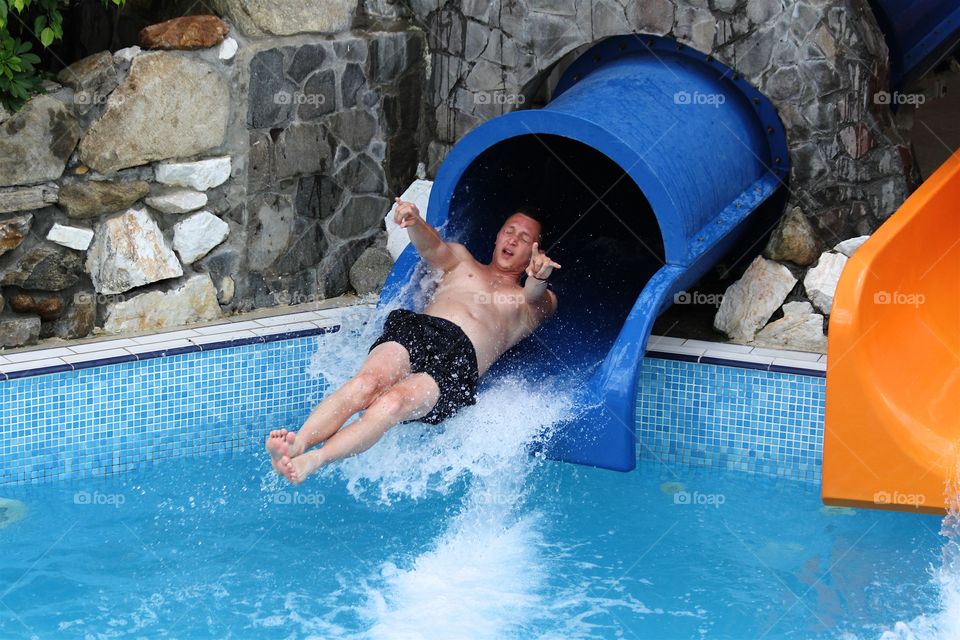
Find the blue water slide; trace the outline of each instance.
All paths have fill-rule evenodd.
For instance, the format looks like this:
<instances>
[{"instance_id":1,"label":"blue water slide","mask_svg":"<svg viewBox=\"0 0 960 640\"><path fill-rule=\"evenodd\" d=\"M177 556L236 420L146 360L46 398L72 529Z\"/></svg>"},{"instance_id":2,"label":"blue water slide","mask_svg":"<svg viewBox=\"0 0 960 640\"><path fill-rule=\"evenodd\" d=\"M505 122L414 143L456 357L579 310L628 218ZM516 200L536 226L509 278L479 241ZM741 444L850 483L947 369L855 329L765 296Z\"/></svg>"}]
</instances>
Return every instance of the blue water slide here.
<instances>
[{"instance_id":1,"label":"blue water slide","mask_svg":"<svg viewBox=\"0 0 960 640\"><path fill-rule=\"evenodd\" d=\"M757 253L763 245L758 240L781 213L789 165L784 130L770 102L735 72L704 54L665 38L627 36L608 39L589 49L564 71L551 101L543 107L520 110L489 120L472 131L453 147L438 172L430 198L427 220L450 238L464 243L478 259L489 260L497 228L517 206L533 204L543 212L546 250L563 266L552 279L559 301L558 315L500 361L491 376L520 369L527 378L577 372L588 382L579 391L584 412L560 428L541 448L549 458L626 471L636 466L635 405L639 368L655 318L719 261ZM398 258L380 300L393 300L413 277L419 259L412 245Z\"/></svg>"},{"instance_id":2,"label":"blue water slide","mask_svg":"<svg viewBox=\"0 0 960 640\"><path fill-rule=\"evenodd\" d=\"M895 90L900 90L929 71L960 44L960 3L955 0L869 0L889 48L891 72L890 85Z\"/></svg>"}]
</instances>

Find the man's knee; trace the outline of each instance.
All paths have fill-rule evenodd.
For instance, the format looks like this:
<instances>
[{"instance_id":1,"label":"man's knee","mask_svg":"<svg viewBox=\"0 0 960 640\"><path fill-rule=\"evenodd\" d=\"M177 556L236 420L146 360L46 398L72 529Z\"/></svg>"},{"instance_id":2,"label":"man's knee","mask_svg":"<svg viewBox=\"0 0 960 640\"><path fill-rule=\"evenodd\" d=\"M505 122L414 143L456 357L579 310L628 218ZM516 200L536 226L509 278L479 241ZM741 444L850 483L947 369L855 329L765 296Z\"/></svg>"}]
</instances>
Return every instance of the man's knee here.
<instances>
[{"instance_id":1,"label":"man's knee","mask_svg":"<svg viewBox=\"0 0 960 640\"><path fill-rule=\"evenodd\" d=\"M352 394L361 401L364 406L369 406L377 397L381 391L382 377L371 371L361 371L350 381Z\"/></svg>"},{"instance_id":2,"label":"man's knee","mask_svg":"<svg viewBox=\"0 0 960 640\"><path fill-rule=\"evenodd\" d=\"M405 415L415 403L415 398L413 398L409 390L406 390L398 386L390 388L382 394L371 409L375 407L377 411L390 416L396 416Z\"/></svg>"}]
</instances>

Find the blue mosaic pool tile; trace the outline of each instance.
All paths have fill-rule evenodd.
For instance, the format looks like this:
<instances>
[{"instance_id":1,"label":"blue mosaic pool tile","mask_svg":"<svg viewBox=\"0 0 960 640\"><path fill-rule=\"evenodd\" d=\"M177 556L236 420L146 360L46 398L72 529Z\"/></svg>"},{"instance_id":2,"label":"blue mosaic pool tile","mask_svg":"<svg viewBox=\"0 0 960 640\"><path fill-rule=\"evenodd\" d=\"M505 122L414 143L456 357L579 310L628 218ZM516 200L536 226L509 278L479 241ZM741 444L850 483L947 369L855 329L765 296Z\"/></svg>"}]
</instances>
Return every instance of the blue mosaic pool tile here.
<instances>
[{"instance_id":1,"label":"blue mosaic pool tile","mask_svg":"<svg viewBox=\"0 0 960 640\"><path fill-rule=\"evenodd\" d=\"M338 327L269 336L151 352L107 362L67 364L57 370L12 372L6 380L0 378L0 485L108 475L133 471L167 458L259 447L267 430L283 427L297 428L328 389L325 381L308 375L309 362L323 333L334 333ZM709 466L804 481L819 481L822 458L824 380L815 373L796 374L692 362L648 355L641 369L637 408L638 457L672 463Z\"/></svg>"},{"instance_id":2,"label":"blue mosaic pool tile","mask_svg":"<svg viewBox=\"0 0 960 640\"><path fill-rule=\"evenodd\" d=\"M164 357L118 363L8 380L0 383L0 484L30 483L124 473L165 458L246 448L257 442L269 428L297 428L326 391L326 382L307 373L308 365L320 337L309 336L286 340L175 354L168 351Z\"/></svg>"},{"instance_id":3,"label":"blue mosaic pool tile","mask_svg":"<svg viewBox=\"0 0 960 640\"><path fill-rule=\"evenodd\" d=\"M787 373L647 357L641 368L637 402L638 454L640 458L671 463L702 465L819 483L822 457L825 380L818 375Z\"/></svg>"}]
</instances>

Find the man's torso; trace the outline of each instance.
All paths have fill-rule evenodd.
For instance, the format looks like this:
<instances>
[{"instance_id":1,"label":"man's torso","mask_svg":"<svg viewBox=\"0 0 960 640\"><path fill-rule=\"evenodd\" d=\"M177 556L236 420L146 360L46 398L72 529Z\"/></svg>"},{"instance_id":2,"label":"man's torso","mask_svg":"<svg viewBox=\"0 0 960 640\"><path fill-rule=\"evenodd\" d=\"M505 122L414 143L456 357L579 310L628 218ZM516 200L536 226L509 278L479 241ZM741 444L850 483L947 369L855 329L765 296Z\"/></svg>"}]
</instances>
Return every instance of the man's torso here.
<instances>
[{"instance_id":1,"label":"man's torso","mask_svg":"<svg viewBox=\"0 0 960 640\"><path fill-rule=\"evenodd\" d=\"M481 375L507 350L532 332L538 324L536 316L525 301L523 290L518 284L499 282L491 276L485 266L471 259L461 261L455 268L444 274L432 301L424 313L454 322L464 331L476 350L479 370Z\"/></svg>"}]
</instances>

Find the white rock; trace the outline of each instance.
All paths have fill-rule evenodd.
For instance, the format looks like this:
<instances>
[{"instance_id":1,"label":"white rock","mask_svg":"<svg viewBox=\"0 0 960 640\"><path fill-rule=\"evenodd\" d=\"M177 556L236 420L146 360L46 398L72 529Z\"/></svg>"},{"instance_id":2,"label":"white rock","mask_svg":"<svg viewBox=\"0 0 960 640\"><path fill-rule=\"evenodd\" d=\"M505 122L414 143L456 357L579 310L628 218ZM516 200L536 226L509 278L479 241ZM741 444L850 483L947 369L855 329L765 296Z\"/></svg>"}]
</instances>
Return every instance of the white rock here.
<instances>
[{"instance_id":1,"label":"white rock","mask_svg":"<svg viewBox=\"0 0 960 640\"><path fill-rule=\"evenodd\" d=\"M155 169L155 177L158 182L173 186L190 187L199 191L203 191L222 184L231 176L231 158L227 156L185 163L162 163L157 165Z\"/></svg>"},{"instance_id":2,"label":"white rock","mask_svg":"<svg viewBox=\"0 0 960 640\"><path fill-rule=\"evenodd\" d=\"M202 257L226 239L229 234L229 225L208 211L201 211L179 222L174 227L174 235L173 246L183 263L189 264Z\"/></svg>"},{"instance_id":3,"label":"white rock","mask_svg":"<svg viewBox=\"0 0 960 640\"><path fill-rule=\"evenodd\" d=\"M176 289L167 292L154 291L138 295L129 299L107 304L104 331L112 333L157 330L191 323L216 319L222 315L217 299L217 292L208 274L200 274L192 277Z\"/></svg>"},{"instance_id":4,"label":"white rock","mask_svg":"<svg viewBox=\"0 0 960 640\"><path fill-rule=\"evenodd\" d=\"M115 294L122 293L135 287L170 278L180 277L183 273L181 266L172 250L167 246L160 230L153 218L144 209L129 209L125 213L106 219L97 226L94 241L87 255L86 266L96 291L103 294Z\"/></svg>"},{"instance_id":5,"label":"white rock","mask_svg":"<svg viewBox=\"0 0 960 640\"><path fill-rule=\"evenodd\" d=\"M818 313L813 313L813 306L808 302L790 302L782 306L784 317L768 324L757 333L751 344L764 347L826 353L827 347L827 338L823 330L824 316Z\"/></svg>"},{"instance_id":6,"label":"white rock","mask_svg":"<svg viewBox=\"0 0 960 640\"><path fill-rule=\"evenodd\" d=\"M838 253L824 252L820 257L816 265L807 271L803 282L808 298L818 310L825 314L829 314L831 309L834 295L841 274L848 259L845 255Z\"/></svg>"},{"instance_id":7,"label":"white rock","mask_svg":"<svg viewBox=\"0 0 960 640\"><path fill-rule=\"evenodd\" d=\"M143 51L138 45L134 45L121 49L120 49L113 53L113 57L114 63L130 62Z\"/></svg>"},{"instance_id":8,"label":"white rock","mask_svg":"<svg viewBox=\"0 0 960 640\"><path fill-rule=\"evenodd\" d=\"M857 237L848 239L837 244L833 249L849 258L870 236L867 235Z\"/></svg>"},{"instance_id":9,"label":"white rock","mask_svg":"<svg viewBox=\"0 0 960 640\"><path fill-rule=\"evenodd\" d=\"M221 280L218 295L219 302L224 305L228 304L233 300L235 293L235 282L233 278L229 276L224 276Z\"/></svg>"},{"instance_id":10,"label":"white rock","mask_svg":"<svg viewBox=\"0 0 960 640\"><path fill-rule=\"evenodd\" d=\"M409 236L407 231L399 227L394 221L396 206L395 202L385 218L385 225L388 236L387 243L387 249L395 261L409 243ZM433 182L419 179L412 182L399 198L405 201L410 201L417 205L422 218L426 219L428 204Z\"/></svg>"},{"instance_id":11,"label":"white rock","mask_svg":"<svg viewBox=\"0 0 960 640\"><path fill-rule=\"evenodd\" d=\"M46 237L47 240L75 250L83 251L87 250L94 236L94 232L89 229L68 226L55 223Z\"/></svg>"},{"instance_id":12,"label":"white rock","mask_svg":"<svg viewBox=\"0 0 960 640\"><path fill-rule=\"evenodd\" d=\"M758 256L751 264L740 279L727 289L714 320L714 327L737 342L748 342L783 302L797 281L785 266Z\"/></svg>"},{"instance_id":13,"label":"white rock","mask_svg":"<svg viewBox=\"0 0 960 640\"><path fill-rule=\"evenodd\" d=\"M218 53L218 58L224 62L232 60L238 49L238 43L233 37L226 37L220 45Z\"/></svg>"},{"instance_id":14,"label":"white rock","mask_svg":"<svg viewBox=\"0 0 960 640\"><path fill-rule=\"evenodd\" d=\"M208 199L205 193L188 189L181 189L155 196L147 197L145 203L155 209L168 214L181 214L199 209L207 203Z\"/></svg>"}]
</instances>

